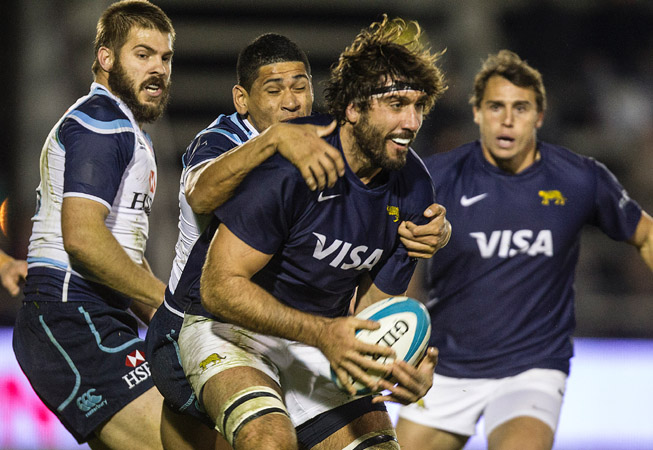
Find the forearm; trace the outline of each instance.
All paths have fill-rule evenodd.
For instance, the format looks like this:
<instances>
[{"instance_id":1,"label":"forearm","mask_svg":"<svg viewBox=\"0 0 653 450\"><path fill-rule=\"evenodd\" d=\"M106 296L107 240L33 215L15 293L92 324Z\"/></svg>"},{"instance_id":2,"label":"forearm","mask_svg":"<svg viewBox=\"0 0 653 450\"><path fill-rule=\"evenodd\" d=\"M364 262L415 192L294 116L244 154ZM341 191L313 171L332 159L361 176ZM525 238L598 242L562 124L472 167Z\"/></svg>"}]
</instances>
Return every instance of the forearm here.
<instances>
[{"instance_id":1,"label":"forearm","mask_svg":"<svg viewBox=\"0 0 653 450\"><path fill-rule=\"evenodd\" d=\"M202 276L201 285L201 296L203 306L210 312L223 320L262 334L271 335L304 343L316 347L320 341L320 335L330 319L306 313L285 305L249 279L242 277L232 277L228 279L209 279L210 275L205 272Z\"/></svg>"},{"instance_id":2,"label":"forearm","mask_svg":"<svg viewBox=\"0 0 653 450\"><path fill-rule=\"evenodd\" d=\"M135 300L155 308L162 304L165 288L165 284L154 276L150 271L132 260L106 227L102 225L95 227L86 226L81 228L68 240L64 235L64 242L73 268L87 278L107 286Z\"/></svg>"},{"instance_id":3,"label":"forearm","mask_svg":"<svg viewBox=\"0 0 653 450\"><path fill-rule=\"evenodd\" d=\"M276 135L268 129L263 133L241 145L221 155L188 176L186 190L186 197L190 206L196 214L208 214L221 205L232 196L234 191L251 171L276 152Z\"/></svg>"}]
</instances>

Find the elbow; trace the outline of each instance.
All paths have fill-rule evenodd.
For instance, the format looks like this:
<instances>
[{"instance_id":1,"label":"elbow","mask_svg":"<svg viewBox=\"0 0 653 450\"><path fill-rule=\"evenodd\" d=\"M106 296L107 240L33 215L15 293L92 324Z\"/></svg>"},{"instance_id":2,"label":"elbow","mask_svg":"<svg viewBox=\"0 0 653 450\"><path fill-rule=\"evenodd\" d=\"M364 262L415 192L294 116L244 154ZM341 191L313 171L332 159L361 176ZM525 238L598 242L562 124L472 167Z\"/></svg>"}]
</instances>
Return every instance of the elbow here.
<instances>
[{"instance_id":1,"label":"elbow","mask_svg":"<svg viewBox=\"0 0 653 450\"><path fill-rule=\"evenodd\" d=\"M198 194L197 189L191 188L186 191L186 199L193 212L196 214L208 214L212 212L210 206L200 194Z\"/></svg>"},{"instance_id":2,"label":"elbow","mask_svg":"<svg viewBox=\"0 0 653 450\"><path fill-rule=\"evenodd\" d=\"M85 253L91 243L85 238L83 234L76 232L63 233L63 239L64 249L70 258L71 262L78 262L83 261Z\"/></svg>"}]
</instances>

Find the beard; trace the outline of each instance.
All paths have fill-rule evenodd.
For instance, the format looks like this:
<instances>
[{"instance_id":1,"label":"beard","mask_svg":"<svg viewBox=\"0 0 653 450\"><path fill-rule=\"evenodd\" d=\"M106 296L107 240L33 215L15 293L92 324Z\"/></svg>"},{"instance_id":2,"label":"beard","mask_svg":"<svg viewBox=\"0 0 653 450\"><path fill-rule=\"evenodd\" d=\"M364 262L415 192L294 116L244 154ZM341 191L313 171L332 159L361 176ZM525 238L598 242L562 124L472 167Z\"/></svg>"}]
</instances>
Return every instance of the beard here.
<instances>
[{"instance_id":1,"label":"beard","mask_svg":"<svg viewBox=\"0 0 653 450\"><path fill-rule=\"evenodd\" d=\"M170 81L166 82L163 77L152 76L145 81L136 89L135 83L126 73L119 60L116 60L113 69L108 76L108 84L113 93L123 101L131 111L135 119L139 124L146 123L152 123L161 117L167 106L169 99L170 85ZM148 85L156 82L161 87L162 91L157 103L143 103L138 98L138 93Z\"/></svg>"},{"instance_id":2,"label":"beard","mask_svg":"<svg viewBox=\"0 0 653 450\"><path fill-rule=\"evenodd\" d=\"M399 170L406 164L407 153L398 153L397 158L394 159L389 156L386 147L386 141L393 138L407 138L412 140L416 137L414 133L408 132L386 135L375 126L369 122L369 118L367 113L363 113L360 120L353 128L353 135L357 146L370 169L379 168L386 170Z\"/></svg>"}]
</instances>

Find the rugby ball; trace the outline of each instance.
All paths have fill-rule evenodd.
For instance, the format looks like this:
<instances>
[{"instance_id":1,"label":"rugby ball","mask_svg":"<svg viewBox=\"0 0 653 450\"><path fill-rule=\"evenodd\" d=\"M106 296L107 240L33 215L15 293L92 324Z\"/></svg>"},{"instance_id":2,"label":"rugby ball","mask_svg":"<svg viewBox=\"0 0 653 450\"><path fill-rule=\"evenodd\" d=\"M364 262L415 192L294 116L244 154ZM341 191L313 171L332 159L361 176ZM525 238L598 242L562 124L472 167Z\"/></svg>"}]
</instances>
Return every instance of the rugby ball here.
<instances>
[{"instance_id":1,"label":"rugby ball","mask_svg":"<svg viewBox=\"0 0 653 450\"><path fill-rule=\"evenodd\" d=\"M417 300L407 297L390 297L390 298L378 301L358 313L355 317L380 322L380 328L376 330L359 329L355 337L363 342L392 347L396 354L396 358L405 361L414 366L421 360L428 346L431 332L430 316L425 306ZM368 387L359 381L354 381L350 376L350 380L356 390L356 395L364 395L372 393ZM392 357L376 356L376 360L384 364L389 364L396 359ZM331 378L340 389L345 390L332 368L331 371ZM384 375L370 369L367 373L374 378L379 379Z\"/></svg>"}]
</instances>

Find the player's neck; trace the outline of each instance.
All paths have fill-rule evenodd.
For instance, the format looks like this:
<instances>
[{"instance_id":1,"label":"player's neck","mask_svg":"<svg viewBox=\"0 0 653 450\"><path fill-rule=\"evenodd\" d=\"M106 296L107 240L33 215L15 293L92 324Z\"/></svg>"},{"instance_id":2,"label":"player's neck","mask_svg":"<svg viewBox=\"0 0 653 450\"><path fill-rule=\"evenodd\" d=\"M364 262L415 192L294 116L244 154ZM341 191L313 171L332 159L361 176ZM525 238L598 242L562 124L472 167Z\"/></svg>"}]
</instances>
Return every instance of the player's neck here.
<instances>
[{"instance_id":1,"label":"player's neck","mask_svg":"<svg viewBox=\"0 0 653 450\"><path fill-rule=\"evenodd\" d=\"M485 148L483 148L483 155L488 162L505 172L514 175L521 173L532 165L541 158L540 151L536 148L534 148L525 152L516 154L508 158L501 158L491 152Z\"/></svg>"}]
</instances>

